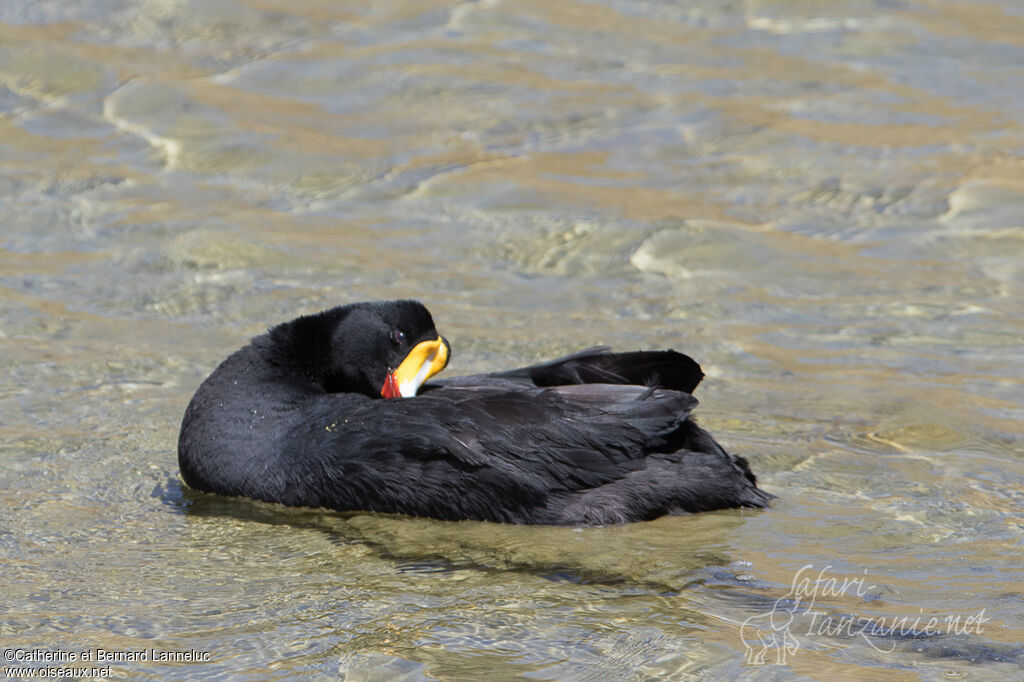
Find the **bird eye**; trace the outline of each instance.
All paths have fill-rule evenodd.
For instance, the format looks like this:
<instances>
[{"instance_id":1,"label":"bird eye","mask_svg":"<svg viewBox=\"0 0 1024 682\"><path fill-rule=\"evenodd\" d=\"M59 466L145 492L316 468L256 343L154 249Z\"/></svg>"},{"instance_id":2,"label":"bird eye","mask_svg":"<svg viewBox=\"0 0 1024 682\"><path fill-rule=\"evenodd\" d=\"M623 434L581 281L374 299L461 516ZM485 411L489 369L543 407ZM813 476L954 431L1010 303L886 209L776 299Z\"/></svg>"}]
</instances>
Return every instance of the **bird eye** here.
<instances>
[{"instance_id":1,"label":"bird eye","mask_svg":"<svg viewBox=\"0 0 1024 682\"><path fill-rule=\"evenodd\" d=\"M406 336L402 331L394 328L391 332L391 338L396 344L400 344L404 343Z\"/></svg>"}]
</instances>

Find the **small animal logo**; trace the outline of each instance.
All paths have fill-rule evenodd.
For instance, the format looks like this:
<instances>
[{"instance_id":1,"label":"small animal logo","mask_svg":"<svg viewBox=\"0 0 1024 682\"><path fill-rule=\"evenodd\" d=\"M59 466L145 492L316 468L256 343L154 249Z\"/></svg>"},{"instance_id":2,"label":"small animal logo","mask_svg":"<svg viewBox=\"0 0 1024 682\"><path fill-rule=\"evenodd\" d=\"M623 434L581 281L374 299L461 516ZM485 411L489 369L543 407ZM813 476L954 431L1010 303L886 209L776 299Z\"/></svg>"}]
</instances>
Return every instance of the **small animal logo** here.
<instances>
[{"instance_id":1,"label":"small animal logo","mask_svg":"<svg viewBox=\"0 0 1024 682\"><path fill-rule=\"evenodd\" d=\"M740 635L745 651L745 663L752 665L764 665L770 653L775 652L775 664L785 665L788 656L796 654L800 647L800 642L792 633L790 629L800 605L800 600L784 596L776 600L769 612L748 617L741 626Z\"/></svg>"}]
</instances>

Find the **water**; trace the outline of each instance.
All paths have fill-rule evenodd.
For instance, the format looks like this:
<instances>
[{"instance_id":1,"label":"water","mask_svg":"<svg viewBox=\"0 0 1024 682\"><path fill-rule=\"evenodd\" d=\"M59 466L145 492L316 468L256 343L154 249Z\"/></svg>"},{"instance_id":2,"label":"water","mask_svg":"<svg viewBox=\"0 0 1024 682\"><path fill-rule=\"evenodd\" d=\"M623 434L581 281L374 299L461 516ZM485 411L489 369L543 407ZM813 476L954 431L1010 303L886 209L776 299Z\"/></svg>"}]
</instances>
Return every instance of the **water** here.
<instances>
[{"instance_id":1,"label":"water","mask_svg":"<svg viewBox=\"0 0 1024 682\"><path fill-rule=\"evenodd\" d=\"M0 7L0 436L0 650L13 652L150 652L149 660L104 662L113 677L137 679L502 679L690 679L1011 679L1024 663L1021 548L1024 463L1024 11L1011 0L984 2L516 2L329 3L308 1L7 0ZM698 391L700 420L729 448L748 457L777 502L769 512L732 511L608 528L525 528L299 510L193 494L177 478L175 445L181 413L198 383L223 357L272 323L344 302L394 297L421 298L454 348L449 374L510 367L602 342L622 349L673 347L697 357L709 375ZM157 654L193 652L206 661L155 662Z\"/></svg>"}]
</instances>

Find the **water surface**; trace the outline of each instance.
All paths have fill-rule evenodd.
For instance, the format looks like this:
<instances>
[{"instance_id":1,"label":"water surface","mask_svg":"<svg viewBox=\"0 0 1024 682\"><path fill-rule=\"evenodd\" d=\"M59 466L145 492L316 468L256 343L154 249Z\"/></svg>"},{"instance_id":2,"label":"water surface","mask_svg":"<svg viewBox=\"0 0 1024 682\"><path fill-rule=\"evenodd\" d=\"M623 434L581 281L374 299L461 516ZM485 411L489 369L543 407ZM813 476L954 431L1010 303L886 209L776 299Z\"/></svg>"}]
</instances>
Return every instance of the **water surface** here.
<instances>
[{"instance_id":1,"label":"water surface","mask_svg":"<svg viewBox=\"0 0 1024 682\"><path fill-rule=\"evenodd\" d=\"M1024 461L1024 11L1012 0L636 2L630 0L328 3L309 0L96 1L10 0L0 5L0 541L0 650L203 652L206 662L112 662L113 675L135 679L399 679L690 679L1012 679L1024 661L1021 552ZM193 494L177 477L175 445L181 413L199 382L227 354L273 323L340 303L395 297L421 298L455 348L450 374L509 367L600 343L625 349L672 347L692 354L706 369L698 416L729 449L748 457L777 502L768 512L731 511L608 528L531 528L299 510ZM880 627L873 636L838 626L844 617Z\"/></svg>"}]
</instances>

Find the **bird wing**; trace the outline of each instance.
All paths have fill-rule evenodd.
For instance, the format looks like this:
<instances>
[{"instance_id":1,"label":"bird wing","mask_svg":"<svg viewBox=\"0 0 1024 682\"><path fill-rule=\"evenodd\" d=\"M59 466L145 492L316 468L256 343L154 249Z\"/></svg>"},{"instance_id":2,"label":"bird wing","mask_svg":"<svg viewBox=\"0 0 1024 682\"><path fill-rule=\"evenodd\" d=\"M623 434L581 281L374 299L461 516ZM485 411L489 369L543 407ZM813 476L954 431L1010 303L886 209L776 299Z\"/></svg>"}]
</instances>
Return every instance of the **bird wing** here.
<instances>
[{"instance_id":1,"label":"bird wing","mask_svg":"<svg viewBox=\"0 0 1024 682\"><path fill-rule=\"evenodd\" d=\"M660 351L611 352L607 347L594 347L547 362L503 372L440 380L432 383L436 385L475 385L505 381L542 387L597 383L645 386L655 386L688 393L692 393L704 376L699 364L687 355L672 350Z\"/></svg>"},{"instance_id":2,"label":"bird wing","mask_svg":"<svg viewBox=\"0 0 1024 682\"><path fill-rule=\"evenodd\" d=\"M519 510L541 504L552 495L599 487L643 466L645 455L665 444L698 401L687 393L631 385L594 384L548 387L479 384L441 387L417 398L398 400L356 400L340 394L322 396L287 442L306 444L285 453L284 469L294 473L286 486L292 504L419 514L445 518L477 518L512 521Z\"/></svg>"}]
</instances>

